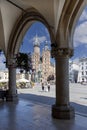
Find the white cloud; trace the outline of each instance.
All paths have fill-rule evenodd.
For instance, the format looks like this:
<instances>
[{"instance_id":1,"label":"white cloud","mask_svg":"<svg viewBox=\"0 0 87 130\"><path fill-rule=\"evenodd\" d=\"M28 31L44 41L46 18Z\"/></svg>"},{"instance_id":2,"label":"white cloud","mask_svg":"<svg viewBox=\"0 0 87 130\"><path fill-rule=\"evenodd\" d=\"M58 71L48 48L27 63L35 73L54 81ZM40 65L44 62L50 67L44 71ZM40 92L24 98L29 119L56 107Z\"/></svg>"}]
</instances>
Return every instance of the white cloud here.
<instances>
[{"instance_id":1,"label":"white cloud","mask_svg":"<svg viewBox=\"0 0 87 130\"><path fill-rule=\"evenodd\" d=\"M84 44L87 45L87 9L85 8L82 13L79 19L78 25L77 26L75 30L74 37L74 47L76 47L80 45L80 44Z\"/></svg>"},{"instance_id":2,"label":"white cloud","mask_svg":"<svg viewBox=\"0 0 87 130\"><path fill-rule=\"evenodd\" d=\"M76 27L76 29L74 35L74 46L76 47L80 45L81 44L87 44L87 22L83 22L83 23Z\"/></svg>"},{"instance_id":3,"label":"white cloud","mask_svg":"<svg viewBox=\"0 0 87 130\"><path fill-rule=\"evenodd\" d=\"M87 14L86 9L84 9L80 17L79 21L81 22L87 20Z\"/></svg>"},{"instance_id":4,"label":"white cloud","mask_svg":"<svg viewBox=\"0 0 87 130\"><path fill-rule=\"evenodd\" d=\"M40 43L46 41L46 36L41 36L43 37L38 37L38 38L40 42Z\"/></svg>"}]
</instances>

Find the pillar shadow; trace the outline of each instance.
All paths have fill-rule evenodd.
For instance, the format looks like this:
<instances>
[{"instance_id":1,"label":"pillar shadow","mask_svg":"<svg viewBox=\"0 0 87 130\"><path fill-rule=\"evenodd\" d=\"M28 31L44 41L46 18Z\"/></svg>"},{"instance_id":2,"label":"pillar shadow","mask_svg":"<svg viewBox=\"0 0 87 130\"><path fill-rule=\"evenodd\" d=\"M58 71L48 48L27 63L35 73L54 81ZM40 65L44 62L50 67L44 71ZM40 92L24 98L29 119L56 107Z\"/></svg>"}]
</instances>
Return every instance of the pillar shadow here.
<instances>
[{"instance_id":1,"label":"pillar shadow","mask_svg":"<svg viewBox=\"0 0 87 130\"><path fill-rule=\"evenodd\" d=\"M55 104L55 98L51 97L38 95L33 94L29 94L22 93L18 94L20 100L20 98L27 100L32 101L33 101L37 103L41 103L46 105L50 105L50 106L54 104ZM70 103L75 109L75 113L80 115L85 116L87 117L87 106L78 104L79 103L71 102Z\"/></svg>"},{"instance_id":2,"label":"pillar shadow","mask_svg":"<svg viewBox=\"0 0 87 130\"><path fill-rule=\"evenodd\" d=\"M44 96L32 94L27 94L21 93L17 95L20 97L18 98L20 98L32 101L45 104L48 105L53 105L55 102L55 98Z\"/></svg>"}]
</instances>

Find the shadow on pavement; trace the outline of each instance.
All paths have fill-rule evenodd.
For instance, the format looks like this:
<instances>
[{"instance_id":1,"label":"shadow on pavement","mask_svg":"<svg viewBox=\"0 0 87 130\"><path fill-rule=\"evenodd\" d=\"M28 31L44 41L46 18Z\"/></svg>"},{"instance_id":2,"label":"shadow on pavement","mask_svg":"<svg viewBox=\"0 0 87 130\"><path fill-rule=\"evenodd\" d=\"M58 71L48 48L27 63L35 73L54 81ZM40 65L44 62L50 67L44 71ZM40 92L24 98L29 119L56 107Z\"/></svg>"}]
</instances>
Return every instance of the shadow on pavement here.
<instances>
[{"instance_id":1,"label":"shadow on pavement","mask_svg":"<svg viewBox=\"0 0 87 130\"><path fill-rule=\"evenodd\" d=\"M55 102L55 98L51 97L44 96L32 94L28 94L22 93L17 95L20 97L18 98L22 98L27 100L34 101L40 103L42 103L48 105L53 105Z\"/></svg>"},{"instance_id":2,"label":"shadow on pavement","mask_svg":"<svg viewBox=\"0 0 87 130\"><path fill-rule=\"evenodd\" d=\"M44 96L32 94L19 93L21 94L18 94L19 98L21 98L27 100L33 101L39 103L41 103L47 105L51 105L55 104L55 98L51 97ZM75 112L80 114L84 116L87 116L87 106L81 105L77 103L73 102L69 103L75 108Z\"/></svg>"}]
</instances>

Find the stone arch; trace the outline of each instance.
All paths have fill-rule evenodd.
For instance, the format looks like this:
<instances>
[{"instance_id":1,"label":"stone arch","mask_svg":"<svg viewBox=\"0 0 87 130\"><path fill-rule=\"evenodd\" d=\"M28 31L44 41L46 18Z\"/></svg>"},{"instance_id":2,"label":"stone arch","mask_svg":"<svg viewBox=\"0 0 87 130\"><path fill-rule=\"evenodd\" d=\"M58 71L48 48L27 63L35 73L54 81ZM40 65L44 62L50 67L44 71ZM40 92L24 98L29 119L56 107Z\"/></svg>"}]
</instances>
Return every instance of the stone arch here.
<instances>
[{"instance_id":1,"label":"stone arch","mask_svg":"<svg viewBox=\"0 0 87 130\"><path fill-rule=\"evenodd\" d=\"M52 30L46 19L36 10L37 9L32 8L24 11L23 12L19 18L14 29L13 28L13 32L11 34L9 42L8 51L8 57L11 57L15 54L17 54L19 47L23 37L21 35L25 36L24 35L27 30L34 22L38 21L44 24L47 28L49 32L52 44L54 41L54 35ZM23 33L22 31L23 29Z\"/></svg>"},{"instance_id":2,"label":"stone arch","mask_svg":"<svg viewBox=\"0 0 87 130\"><path fill-rule=\"evenodd\" d=\"M78 5L77 6L77 7L73 13L73 14L70 21L69 26L69 36L70 40L69 41L69 45L71 45L70 48L71 46L74 50L73 40L73 37L76 25L76 24L78 21L80 16L86 5L87 5L85 1L80 1Z\"/></svg>"},{"instance_id":3,"label":"stone arch","mask_svg":"<svg viewBox=\"0 0 87 130\"><path fill-rule=\"evenodd\" d=\"M72 50L73 50L73 34L75 29L76 23L82 11L83 10L85 5L85 1L81 0L79 1L80 0L75 1L77 0L73 0L72 2L68 0L65 4L63 8L63 10L62 14L60 18L59 24L56 36L56 41L59 48L68 48Z\"/></svg>"},{"instance_id":4,"label":"stone arch","mask_svg":"<svg viewBox=\"0 0 87 130\"><path fill-rule=\"evenodd\" d=\"M81 0L74 0L71 2L70 0L66 0L66 1L63 8L59 22L59 23L56 35L56 44L52 49L52 54L55 58L56 62L56 102L52 107L52 116L55 118L63 119L67 119L74 118L75 114L73 107L70 105L69 96L69 63L69 57L73 55L73 45L72 38L76 23L77 19L78 21L79 16L81 13L85 5L85 1Z\"/></svg>"},{"instance_id":5,"label":"stone arch","mask_svg":"<svg viewBox=\"0 0 87 130\"><path fill-rule=\"evenodd\" d=\"M2 15L0 10L0 50L2 50L5 54L6 57L5 43L4 31L3 26Z\"/></svg>"}]
</instances>

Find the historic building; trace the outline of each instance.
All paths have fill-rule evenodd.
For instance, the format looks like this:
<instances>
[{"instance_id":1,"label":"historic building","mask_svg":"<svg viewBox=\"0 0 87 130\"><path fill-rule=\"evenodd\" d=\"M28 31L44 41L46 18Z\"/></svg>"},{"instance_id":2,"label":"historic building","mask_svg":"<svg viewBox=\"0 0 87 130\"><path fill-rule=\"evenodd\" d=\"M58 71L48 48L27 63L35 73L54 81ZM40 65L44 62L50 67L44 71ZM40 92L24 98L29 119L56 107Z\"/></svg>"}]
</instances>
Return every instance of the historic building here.
<instances>
[{"instance_id":1,"label":"historic building","mask_svg":"<svg viewBox=\"0 0 87 130\"><path fill-rule=\"evenodd\" d=\"M47 82L47 80L50 74L51 75L55 75L55 69L53 68L55 68L53 64L52 64L50 60L51 58L50 53L50 49L49 49L47 41L46 41L43 49L41 55L40 52L40 43L38 37L36 36L34 43L34 51L32 55L32 62L33 74L33 78L35 82L39 82L38 81L40 82L42 79L43 82Z\"/></svg>"},{"instance_id":2,"label":"historic building","mask_svg":"<svg viewBox=\"0 0 87 130\"><path fill-rule=\"evenodd\" d=\"M8 82L9 75L8 70L0 70L0 82ZM28 72L27 75L27 77L25 73L23 73L17 72L16 75L16 80L22 79L26 79L30 81L31 81L31 76Z\"/></svg>"},{"instance_id":3,"label":"historic building","mask_svg":"<svg viewBox=\"0 0 87 130\"><path fill-rule=\"evenodd\" d=\"M69 61L69 81L72 83L77 83L78 82L78 78L79 68L79 62L73 61Z\"/></svg>"},{"instance_id":4,"label":"historic building","mask_svg":"<svg viewBox=\"0 0 87 130\"><path fill-rule=\"evenodd\" d=\"M85 58L83 58L79 59L79 69L78 78L78 82L87 82L87 57Z\"/></svg>"},{"instance_id":5,"label":"historic building","mask_svg":"<svg viewBox=\"0 0 87 130\"><path fill-rule=\"evenodd\" d=\"M84 58L78 58L80 59L76 62L77 61L70 61L69 64L69 81L72 82L76 82L80 83L83 82L87 82L87 57L82 57Z\"/></svg>"},{"instance_id":6,"label":"historic building","mask_svg":"<svg viewBox=\"0 0 87 130\"><path fill-rule=\"evenodd\" d=\"M36 36L34 44L34 53L32 55L32 67L35 71L37 73L39 69L40 59L40 44L37 36Z\"/></svg>"},{"instance_id":7,"label":"historic building","mask_svg":"<svg viewBox=\"0 0 87 130\"><path fill-rule=\"evenodd\" d=\"M0 73L0 82L3 81L9 80L8 79L8 71L6 70L1 70Z\"/></svg>"}]
</instances>

